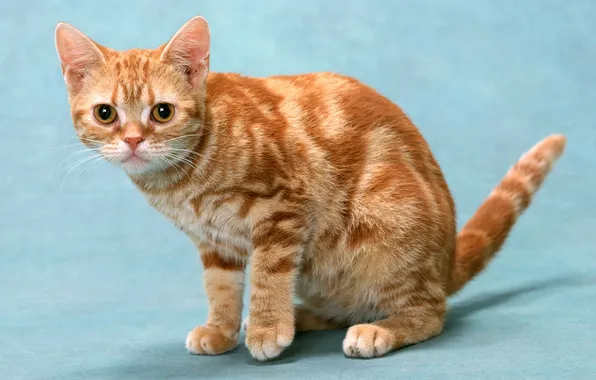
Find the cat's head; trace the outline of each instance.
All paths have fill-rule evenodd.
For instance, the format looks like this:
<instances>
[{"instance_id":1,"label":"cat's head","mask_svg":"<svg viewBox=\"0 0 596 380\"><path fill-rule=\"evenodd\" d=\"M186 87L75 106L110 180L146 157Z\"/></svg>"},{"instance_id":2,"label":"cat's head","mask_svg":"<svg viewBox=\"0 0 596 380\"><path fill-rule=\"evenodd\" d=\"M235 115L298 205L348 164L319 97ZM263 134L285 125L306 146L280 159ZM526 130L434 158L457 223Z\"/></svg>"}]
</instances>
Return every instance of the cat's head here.
<instances>
[{"instance_id":1,"label":"cat's head","mask_svg":"<svg viewBox=\"0 0 596 380\"><path fill-rule=\"evenodd\" d=\"M55 34L56 45L68 91L71 113L76 133L84 144L97 150L107 161L117 164L130 174L140 174L154 172L187 160L191 150L195 147L202 133L202 122L204 118L205 87L209 64L210 39L207 22L201 17L195 17L185 24L168 43L154 50L133 49L121 52L99 45L70 25L62 23L57 26Z\"/></svg>"}]
</instances>

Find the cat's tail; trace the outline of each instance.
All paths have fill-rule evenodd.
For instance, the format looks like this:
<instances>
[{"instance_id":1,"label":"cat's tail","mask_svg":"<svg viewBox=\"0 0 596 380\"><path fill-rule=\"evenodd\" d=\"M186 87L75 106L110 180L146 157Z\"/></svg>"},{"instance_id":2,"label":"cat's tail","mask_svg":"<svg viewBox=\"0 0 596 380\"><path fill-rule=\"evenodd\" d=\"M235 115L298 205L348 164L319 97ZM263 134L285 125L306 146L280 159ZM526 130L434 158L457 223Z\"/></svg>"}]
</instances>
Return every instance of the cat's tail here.
<instances>
[{"instance_id":1,"label":"cat's tail","mask_svg":"<svg viewBox=\"0 0 596 380\"><path fill-rule=\"evenodd\" d=\"M522 156L518 162L510 169L501 182L492 192L459 233L456 240L456 249L455 260L447 293L452 294L458 291L469 281L482 271L500 249L517 219L529 205L533 196L539 188L554 164L563 152L566 144L566 138L561 135L551 135L540 142Z\"/></svg>"}]
</instances>

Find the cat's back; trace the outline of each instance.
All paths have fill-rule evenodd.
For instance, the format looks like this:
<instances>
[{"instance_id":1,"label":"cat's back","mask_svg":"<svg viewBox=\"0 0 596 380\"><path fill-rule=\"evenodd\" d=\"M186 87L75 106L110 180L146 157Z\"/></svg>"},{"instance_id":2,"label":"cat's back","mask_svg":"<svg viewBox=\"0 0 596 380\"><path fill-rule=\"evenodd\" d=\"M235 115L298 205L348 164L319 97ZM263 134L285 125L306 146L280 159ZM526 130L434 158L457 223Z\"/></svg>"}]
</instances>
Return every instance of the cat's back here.
<instances>
[{"instance_id":1,"label":"cat's back","mask_svg":"<svg viewBox=\"0 0 596 380\"><path fill-rule=\"evenodd\" d=\"M421 150L422 155L430 153L427 144L417 129L400 107L371 87L353 77L330 72L314 72L294 75L277 75L265 77L254 77L231 73L209 73L207 87L207 104L220 116L225 114L226 122L230 119L242 120L245 125L256 125L263 130L280 131L290 130L299 133L304 132L315 139L339 146L347 143L352 146L358 142L372 141L382 145L382 141L398 141L409 150Z\"/></svg>"},{"instance_id":2,"label":"cat's back","mask_svg":"<svg viewBox=\"0 0 596 380\"><path fill-rule=\"evenodd\" d=\"M209 73L207 87L207 104L213 113L216 120L227 128L236 130L247 141L254 139L254 144L264 147L277 146L275 154L281 161L296 157L311 168L332 168L334 187L351 188L358 182L363 174L386 164L408 166L421 175L424 181L438 184L447 191L439 166L435 160L425 139L400 107L371 87L352 77L329 72L315 72L295 75L277 75L265 77L253 77L232 73ZM308 169L311 175L317 171Z\"/></svg>"},{"instance_id":3,"label":"cat's back","mask_svg":"<svg viewBox=\"0 0 596 380\"><path fill-rule=\"evenodd\" d=\"M321 112L325 108L338 107L338 109L329 109L328 112L347 112L360 110L367 106L369 110L368 115L379 114L403 114L400 108L371 87L353 77L331 72L314 72L290 75L276 75L264 77L257 77L247 76L235 73L210 73L208 79L208 102L218 103L223 99L233 99L244 104L247 99L257 105L275 103L279 105L284 102L295 102L306 111L308 109L316 109Z\"/></svg>"}]
</instances>

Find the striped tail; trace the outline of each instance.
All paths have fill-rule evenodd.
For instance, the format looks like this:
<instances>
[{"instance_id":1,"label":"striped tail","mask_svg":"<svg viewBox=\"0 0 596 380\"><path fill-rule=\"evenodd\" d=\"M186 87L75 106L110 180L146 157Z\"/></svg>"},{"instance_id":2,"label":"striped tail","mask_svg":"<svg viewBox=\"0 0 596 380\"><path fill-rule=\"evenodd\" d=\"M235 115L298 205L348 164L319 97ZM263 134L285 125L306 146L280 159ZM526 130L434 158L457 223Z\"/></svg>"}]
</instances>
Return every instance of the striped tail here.
<instances>
[{"instance_id":1,"label":"striped tail","mask_svg":"<svg viewBox=\"0 0 596 380\"><path fill-rule=\"evenodd\" d=\"M551 135L540 142L524 155L520 159L509 171L459 233L456 240L456 251L455 262L449 286L449 295L457 292L468 282L484 269L488 263L501 248L517 219L526 209L552 167L563 152L566 144L566 137L559 135Z\"/></svg>"}]
</instances>

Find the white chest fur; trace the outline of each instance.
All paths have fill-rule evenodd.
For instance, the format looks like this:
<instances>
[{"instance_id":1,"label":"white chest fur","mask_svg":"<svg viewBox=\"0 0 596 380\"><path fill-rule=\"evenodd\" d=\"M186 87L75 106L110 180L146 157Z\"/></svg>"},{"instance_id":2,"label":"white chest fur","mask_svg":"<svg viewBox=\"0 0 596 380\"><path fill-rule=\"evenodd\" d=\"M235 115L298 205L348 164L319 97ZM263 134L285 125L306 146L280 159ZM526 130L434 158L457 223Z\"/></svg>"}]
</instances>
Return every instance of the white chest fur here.
<instances>
[{"instance_id":1,"label":"white chest fur","mask_svg":"<svg viewBox=\"0 0 596 380\"><path fill-rule=\"evenodd\" d=\"M249 254L252 248L250 237L251 228L247 222L238 216L237 204L227 202L219 202L218 197L200 197L193 194L181 192L173 192L167 194L151 195L147 197L151 205L171 220L175 225L192 239L197 242L208 245L217 250L222 254L231 256Z\"/></svg>"}]
</instances>

